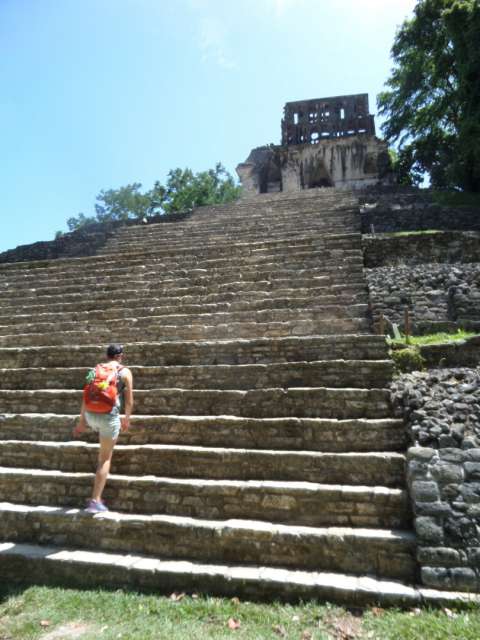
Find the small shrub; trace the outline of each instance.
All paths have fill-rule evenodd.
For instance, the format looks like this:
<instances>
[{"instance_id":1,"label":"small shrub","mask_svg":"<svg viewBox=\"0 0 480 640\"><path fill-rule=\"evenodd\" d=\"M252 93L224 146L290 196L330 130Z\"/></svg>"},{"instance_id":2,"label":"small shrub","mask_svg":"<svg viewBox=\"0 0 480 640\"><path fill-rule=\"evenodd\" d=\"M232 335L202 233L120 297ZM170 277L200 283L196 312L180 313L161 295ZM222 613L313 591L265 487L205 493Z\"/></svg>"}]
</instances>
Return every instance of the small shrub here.
<instances>
[{"instance_id":1,"label":"small shrub","mask_svg":"<svg viewBox=\"0 0 480 640\"><path fill-rule=\"evenodd\" d=\"M396 371L399 373L407 373L418 370L421 370L425 368L425 360L416 346L400 349L394 349L392 352L392 358L394 362Z\"/></svg>"}]
</instances>

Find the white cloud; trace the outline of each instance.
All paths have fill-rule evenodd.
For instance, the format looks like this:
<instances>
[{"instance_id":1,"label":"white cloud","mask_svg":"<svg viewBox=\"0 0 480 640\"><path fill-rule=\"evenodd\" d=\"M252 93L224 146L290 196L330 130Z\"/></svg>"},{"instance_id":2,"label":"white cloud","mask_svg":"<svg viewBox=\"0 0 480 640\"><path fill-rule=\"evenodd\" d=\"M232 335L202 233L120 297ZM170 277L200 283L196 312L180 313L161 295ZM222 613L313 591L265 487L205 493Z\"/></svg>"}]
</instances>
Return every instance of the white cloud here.
<instances>
[{"instance_id":1,"label":"white cloud","mask_svg":"<svg viewBox=\"0 0 480 640\"><path fill-rule=\"evenodd\" d=\"M291 9L298 8L299 5L303 4L303 0L268 0L274 15L277 19L283 18Z\"/></svg>"},{"instance_id":2,"label":"white cloud","mask_svg":"<svg viewBox=\"0 0 480 640\"><path fill-rule=\"evenodd\" d=\"M212 61L222 68L227 70L235 67L233 59L229 53L228 40L228 30L225 24L217 17L211 16L207 16L200 19L199 38L199 44L202 55L202 60L206 62Z\"/></svg>"}]
</instances>

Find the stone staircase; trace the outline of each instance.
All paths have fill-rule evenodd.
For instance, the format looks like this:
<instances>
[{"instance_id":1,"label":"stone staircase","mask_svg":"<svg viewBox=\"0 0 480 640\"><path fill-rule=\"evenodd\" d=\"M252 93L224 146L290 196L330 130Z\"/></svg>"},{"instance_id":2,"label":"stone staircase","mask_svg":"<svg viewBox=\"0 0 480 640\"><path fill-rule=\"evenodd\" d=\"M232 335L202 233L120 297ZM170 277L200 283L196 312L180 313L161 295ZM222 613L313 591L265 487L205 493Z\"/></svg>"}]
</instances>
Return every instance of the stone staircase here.
<instances>
[{"instance_id":1,"label":"stone staircase","mask_svg":"<svg viewBox=\"0 0 480 640\"><path fill-rule=\"evenodd\" d=\"M326 598L348 602L415 602L415 552L405 480L405 436L401 422L392 418L387 388L393 371L383 338L371 334L356 201L350 193L316 189L301 195L267 195L235 204L200 208L184 222L123 227L95 257L0 265L0 574L4 579L86 586L109 585L158 590L198 590L251 597ZM108 342L124 342L127 364L134 374L135 412L130 431L119 439L105 496L111 512L93 517L81 511L92 486L97 447L93 433L73 442L70 433L77 419L85 370L101 359Z\"/></svg>"}]
</instances>

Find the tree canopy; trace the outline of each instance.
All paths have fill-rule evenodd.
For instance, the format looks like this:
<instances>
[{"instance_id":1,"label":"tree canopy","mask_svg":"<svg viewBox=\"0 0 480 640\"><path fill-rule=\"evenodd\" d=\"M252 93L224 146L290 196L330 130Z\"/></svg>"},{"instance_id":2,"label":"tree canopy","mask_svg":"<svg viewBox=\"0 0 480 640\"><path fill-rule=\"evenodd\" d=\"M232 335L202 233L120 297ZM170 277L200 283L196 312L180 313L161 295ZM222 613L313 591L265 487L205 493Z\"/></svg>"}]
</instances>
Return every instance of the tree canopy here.
<instances>
[{"instance_id":1,"label":"tree canopy","mask_svg":"<svg viewBox=\"0 0 480 640\"><path fill-rule=\"evenodd\" d=\"M402 182L418 183L425 172L429 174L433 186L454 188L471 191L480 191L480 0L418 0L413 17L403 23L396 35L391 53L395 65L386 84L387 89L378 96L379 113L387 118L381 128L387 140L398 145L397 167Z\"/></svg>"},{"instance_id":2,"label":"tree canopy","mask_svg":"<svg viewBox=\"0 0 480 640\"><path fill-rule=\"evenodd\" d=\"M116 189L102 190L96 198L95 211L95 216L86 216L82 213L68 219L67 224L70 231L74 230L89 223L111 221L125 221L129 219L147 219L152 216L187 211L198 206L231 202L239 197L240 188L222 165L218 163L215 168L205 171L194 173L189 169L183 169L179 168L169 171L165 186L157 180L152 189L142 194L142 183L133 183Z\"/></svg>"}]
</instances>

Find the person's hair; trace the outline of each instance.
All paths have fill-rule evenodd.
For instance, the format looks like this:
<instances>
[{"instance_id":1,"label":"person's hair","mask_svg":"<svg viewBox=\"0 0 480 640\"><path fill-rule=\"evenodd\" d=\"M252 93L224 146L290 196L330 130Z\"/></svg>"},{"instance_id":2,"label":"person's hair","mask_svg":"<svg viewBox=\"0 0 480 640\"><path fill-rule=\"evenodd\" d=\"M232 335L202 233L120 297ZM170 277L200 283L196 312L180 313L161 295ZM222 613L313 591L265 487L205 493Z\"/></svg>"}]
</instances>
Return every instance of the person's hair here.
<instances>
[{"instance_id":1,"label":"person's hair","mask_svg":"<svg viewBox=\"0 0 480 640\"><path fill-rule=\"evenodd\" d=\"M107 357L112 359L121 354L123 354L124 349L122 345L120 344L110 344L107 349L106 353Z\"/></svg>"}]
</instances>

